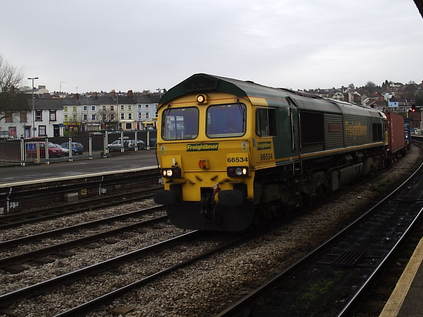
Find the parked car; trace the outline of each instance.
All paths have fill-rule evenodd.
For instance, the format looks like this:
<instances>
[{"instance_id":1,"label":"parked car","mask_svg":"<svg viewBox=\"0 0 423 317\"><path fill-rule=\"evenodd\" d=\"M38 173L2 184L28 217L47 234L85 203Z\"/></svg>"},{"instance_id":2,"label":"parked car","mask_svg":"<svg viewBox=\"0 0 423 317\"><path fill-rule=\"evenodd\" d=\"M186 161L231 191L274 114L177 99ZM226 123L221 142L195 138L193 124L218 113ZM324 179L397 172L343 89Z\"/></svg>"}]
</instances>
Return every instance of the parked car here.
<instances>
[{"instance_id":1,"label":"parked car","mask_svg":"<svg viewBox=\"0 0 423 317\"><path fill-rule=\"evenodd\" d=\"M65 148L64 148L58 144L52 143L50 141L48 146L49 148L49 156L53 157L57 157L68 156L69 154L69 149Z\"/></svg>"},{"instance_id":2,"label":"parked car","mask_svg":"<svg viewBox=\"0 0 423 317\"><path fill-rule=\"evenodd\" d=\"M136 143L135 140L128 140L129 142L128 147L133 150L135 148L135 144L137 144L139 150L145 149L145 145L144 141L140 140L136 140L138 141Z\"/></svg>"},{"instance_id":3,"label":"parked car","mask_svg":"<svg viewBox=\"0 0 423 317\"><path fill-rule=\"evenodd\" d=\"M123 146L120 139L118 139L107 145L109 152L117 151L121 151L121 150L124 146L126 142L127 144L126 140L124 140L124 144Z\"/></svg>"},{"instance_id":4,"label":"parked car","mask_svg":"<svg viewBox=\"0 0 423 317\"><path fill-rule=\"evenodd\" d=\"M72 153L75 154L83 154L84 150L84 146L81 143L77 142L72 142ZM60 146L66 149L69 149L69 142L65 142L60 145Z\"/></svg>"},{"instance_id":5,"label":"parked car","mask_svg":"<svg viewBox=\"0 0 423 317\"><path fill-rule=\"evenodd\" d=\"M64 148L57 144L49 142L48 145L48 149L49 157L59 157L68 156L69 150ZM37 144L39 144L40 150L40 156L44 158L45 156L45 142L31 142L26 145L26 152L28 156L36 156L36 148Z\"/></svg>"},{"instance_id":6,"label":"parked car","mask_svg":"<svg viewBox=\"0 0 423 317\"><path fill-rule=\"evenodd\" d=\"M135 144L139 145L138 146L138 149L144 149L145 147L145 145L143 141L141 140L137 140L137 143L135 143L135 140L124 139L123 141L123 145L122 146L121 139L117 139L110 144L108 144L108 148L110 152L117 151L121 151L122 147L126 151L135 149Z\"/></svg>"}]
</instances>

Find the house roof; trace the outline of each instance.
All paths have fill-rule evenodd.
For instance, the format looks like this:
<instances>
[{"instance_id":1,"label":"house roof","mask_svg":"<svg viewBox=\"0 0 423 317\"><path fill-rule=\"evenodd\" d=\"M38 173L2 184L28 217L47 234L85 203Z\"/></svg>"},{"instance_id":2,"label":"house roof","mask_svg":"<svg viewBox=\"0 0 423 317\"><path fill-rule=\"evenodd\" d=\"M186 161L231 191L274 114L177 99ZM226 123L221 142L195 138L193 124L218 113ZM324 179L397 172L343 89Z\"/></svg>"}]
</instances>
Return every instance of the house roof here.
<instances>
[{"instance_id":1,"label":"house roof","mask_svg":"<svg viewBox=\"0 0 423 317\"><path fill-rule=\"evenodd\" d=\"M63 108L62 100L58 99L53 99L37 98L39 99L35 99L34 107L38 110L62 110ZM32 100L30 99L29 98L28 102L31 106L32 104Z\"/></svg>"},{"instance_id":2,"label":"house roof","mask_svg":"<svg viewBox=\"0 0 423 317\"><path fill-rule=\"evenodd\" d=\"M83 96L79 96L79 98L74 97L68 98L63 99L63 105L107 105L120 104L118 105L125 104L137 104L141 103L145 104L154 103L159 103L159 96L155 95L135 95L133 96L89 96L91 97Z\"/></svg>"}]
</instances>

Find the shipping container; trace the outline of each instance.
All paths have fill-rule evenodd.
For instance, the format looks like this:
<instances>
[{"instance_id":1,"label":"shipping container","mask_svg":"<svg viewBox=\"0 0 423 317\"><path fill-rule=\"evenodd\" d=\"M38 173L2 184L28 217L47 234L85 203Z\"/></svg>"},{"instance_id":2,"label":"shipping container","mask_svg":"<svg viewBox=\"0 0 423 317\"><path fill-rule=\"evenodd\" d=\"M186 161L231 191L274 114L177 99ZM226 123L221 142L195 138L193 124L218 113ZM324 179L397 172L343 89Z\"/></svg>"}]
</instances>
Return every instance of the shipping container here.
<instances>
[{"instance_id":1,"label":"shipping container","mask_svg":"<svg viewBox=\"0 0 423 317\"><path fill-rule=\"evenodd\" d=\"M388 120L388 136L389 148L392 155L398 152L398 151L405 150L406 146L404 128L404 117L396 113L390 112L386 113Z\"/></svg>"}]
</instances>

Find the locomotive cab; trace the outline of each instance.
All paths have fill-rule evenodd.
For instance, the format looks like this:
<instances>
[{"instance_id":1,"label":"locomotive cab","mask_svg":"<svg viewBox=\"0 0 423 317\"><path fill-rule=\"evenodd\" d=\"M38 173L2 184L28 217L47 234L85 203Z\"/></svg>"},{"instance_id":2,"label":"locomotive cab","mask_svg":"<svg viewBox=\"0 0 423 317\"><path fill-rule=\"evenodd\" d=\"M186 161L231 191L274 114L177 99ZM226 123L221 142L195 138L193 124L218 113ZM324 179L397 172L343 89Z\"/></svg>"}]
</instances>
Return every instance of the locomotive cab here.
<instances>
[{"instance_id":1,"label":"locomotive cab","mask_svg":"<svg viewBox=\"0 0 423 317\"><path fill-rule=\"evenodd\" d=\"M251 113L252 109L249 101L225 93L202 93L184 96L160 107L159 112L159 127L157 152L164 189L156 195L155 202L167 205L167 212L172 222L178 226L185 228L195 228L227 230L242 230L250 225L253 214L252 202L252 177L254 172L250 163L251 159L250 142L252 126Z\"/></svg>"}]
</instances>

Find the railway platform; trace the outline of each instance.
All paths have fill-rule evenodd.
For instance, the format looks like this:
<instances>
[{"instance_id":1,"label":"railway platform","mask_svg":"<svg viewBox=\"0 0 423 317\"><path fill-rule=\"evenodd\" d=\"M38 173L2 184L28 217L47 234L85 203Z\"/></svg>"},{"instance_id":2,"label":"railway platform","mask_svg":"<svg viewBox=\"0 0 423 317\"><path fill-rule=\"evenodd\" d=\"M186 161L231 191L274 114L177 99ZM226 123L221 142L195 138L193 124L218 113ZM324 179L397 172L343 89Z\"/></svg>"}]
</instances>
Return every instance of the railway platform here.
<instances>
[{"instance_id":1,"label":"railway platform","mask_svg":"<svg viewBox=\"0 0 423 317\"><path fill-rule=\"evenodd\" d=\"M0 168L0 185L4 186L8 184L20 182L72 177L83 176L87 174L104 173L109 173L112 171L119 171L147 167L153 167L157 166L155 151L139 151L135 152L125 153L125 155L116 155L108 158L91 160L82 160L70 162L64 162L47 165L35 165L22 167L18 166L14 167L4 167Z\"/></svg>"},{"instance_id":2,"label":"railway platform","mask_svg":"<svg viewBox=\"0 0 423 317\"><path fill-rule=\"evenodd\" d=\"M416 248L391 295L384 307L379 317L419 317L423 316L423 267L422 263L423 259L423 238L422 238Z\"/></svg>"}]
</instances>

